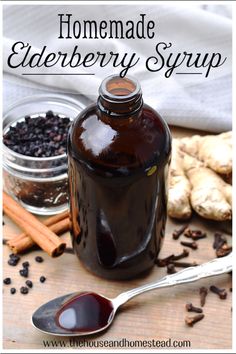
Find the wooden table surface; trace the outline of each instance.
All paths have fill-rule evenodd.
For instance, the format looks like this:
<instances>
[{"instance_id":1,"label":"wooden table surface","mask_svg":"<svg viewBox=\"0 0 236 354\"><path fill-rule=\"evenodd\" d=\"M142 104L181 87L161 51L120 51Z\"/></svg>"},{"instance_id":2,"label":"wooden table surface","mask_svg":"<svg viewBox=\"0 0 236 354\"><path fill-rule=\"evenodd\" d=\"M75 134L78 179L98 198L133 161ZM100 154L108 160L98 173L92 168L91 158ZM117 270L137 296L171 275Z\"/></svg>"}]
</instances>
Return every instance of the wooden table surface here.
<instances>
[{"instance_id":1,"label":"wooden table surface","mask_svg":"<svg viewBox=\"0 0 236 354\"><path fill-rule=\"evenodd\" d=\"M78 349L81 344L80 351L86 348L95 349L97 345L104 345L104 341L122 341L121 345L128 341L132 345L134 340L148 340L162 341L157 345L162 345L161 349L170 349L167 347L163 348L164 342L178 345L177 349L187 345L186 341L190 341L190 349L230 349L232 345L232 325L231 321L232 313L232 293L228 290L231 286L231 276L227 274L185 285L168 289L162 289L144 294L124 305L117 315L112 326L106 331L97 336L76 338L67 338L55 337L40 333L31 324L31 315L37 307L55 297L77 291L84 291L89 290L103 294L111 298L128 289L157 280L166 274L166 269L155 267L147 276L130 281L110 281L99 278L88 272L73 254L65 254L58 258L52 259L41 251L36 250L21 256L21 260L16 267L12 267L7 264L8 256L10 252L7 246L3 246L3 277L12 277L12 285L3 285L3 349ZM193 228L201 228L207 232L207 238L199 241L199 250L190 250L190 255L187 260L202 263L215 258L215 252L212 247L214 232L219 230L218 225L207 222L197 217L193 217L189 224ZM184 321L185 316L192 314L186 312L185 307L186 302L192 302L195 306L199 306L199 287L204 286L208 287L213 284L228 291L228 296L226 300L220 300L217 295L209 292L204 309L205 318L193 327L187 327ZM168 219L164 244L160 254L160 259L173 253L177 254L181 252L183 248L178 241L174 241L171 235L174 229L182 225L172 220ZM28 295L22 295L19 290L26 280L19 275L19 270L23 261L30 261L29 277L34 284ZM10 237L20 230L4 215L3 237ZM180 129L172 129L174 136L191 135L192 131ZM40 254L44 259L44 263L36 263L34 258ZM40 283L39 278L42 274L47 278L44 284ZM10 294L10 287L16 287L17 293L13 295ZM69 232L63 236L70 246ZM231 236L226 236L231 244ZM128 349L141 349L137 346Z\"/></svg>"}]
</instances>

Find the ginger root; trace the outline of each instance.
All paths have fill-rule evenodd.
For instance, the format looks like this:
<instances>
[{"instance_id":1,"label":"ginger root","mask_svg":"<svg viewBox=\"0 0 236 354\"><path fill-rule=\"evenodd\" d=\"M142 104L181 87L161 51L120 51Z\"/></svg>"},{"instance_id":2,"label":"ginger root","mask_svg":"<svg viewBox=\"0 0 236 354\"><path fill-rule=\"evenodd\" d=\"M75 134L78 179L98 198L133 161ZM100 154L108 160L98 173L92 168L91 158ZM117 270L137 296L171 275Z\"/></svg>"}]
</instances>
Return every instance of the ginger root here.
<instances>
[{"instance_id":1,"label":"ginger root","mask_svg":"<svg viewBox=\"0 0 236 354\"><path fill-rule=\"evenodd\" d=\"M181 139L181 150L195 157L204 162L205 166L210 168L216 172L222 174L230 174L232 171L232 132L228 132L217 135L210 135L202 137L198 135L189 138L185 138Z\"/></svg>"},{"instance_id":2,"label":"ginger root","mask_svg":"<svg viewBox=\"0 0 236 354\"><path fill-rule=\"evenodd\" d=\"M212 170L206 167L199 165L195 158L186 155L183 159L184 170L190 182L192 187L191 192L190 199L192 207L199 215L205 218L219 221L230 220L232 217L232 206L231 208L232 200L232 186L223 181L223 179Z\"/></svg>"},{"instance_id":3,"label":"ginger root","mask_svg":"<svg viewBox=\"0 0 236 354\"><path fill-rule=\"evenodd\" d=\"M191 187L190 183L188 179L185 175L183 167L181 154L179 147L180 142L176 139L173 139L172 144L172 159L169 171L168 180L168 204L167 202L168 215L174 218L188 219L192 214L190 202L190 195Z\"/></svg>"},{"instance_id":4,"label":"ginger root","mask_svg":"<svg viewBox=\"0 0 236 354\"><path fill-rule=\"evenodd\" d=\"M192 213L192 209L205 218L221 221L232 219L232 186L222 179L218 173L224 174L228 174L232 173L232 133L228 132L213 136L207 136L203 137L196 135L190 138L173 139L172 158L168 178L168 200L167 207L169 216L179 219L186 219L190 217Z\"/></svg>"}]
</instances>

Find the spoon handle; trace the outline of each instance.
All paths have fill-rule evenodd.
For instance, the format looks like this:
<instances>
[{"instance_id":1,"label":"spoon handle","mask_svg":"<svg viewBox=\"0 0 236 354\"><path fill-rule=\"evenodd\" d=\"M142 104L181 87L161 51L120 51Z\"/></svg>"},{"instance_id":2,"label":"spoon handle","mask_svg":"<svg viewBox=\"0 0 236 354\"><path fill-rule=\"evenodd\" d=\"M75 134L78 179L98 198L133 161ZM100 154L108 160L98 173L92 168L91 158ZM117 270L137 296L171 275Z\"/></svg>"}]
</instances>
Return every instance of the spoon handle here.
<instances>
[{"instance_id":1,"label":"spoon handle","mask_svg":"<svg viewBox=\"0 0 236 354\"><path fill-rule=\"evenodd\" d=\"M117 307L128 301L132 298L144 292L160 288L173 286L176 285L193 282L203 278L209 277L226 273L232 270L232 252L230 255L220 258L214 259L206 263L197 266L186 268L174 274L168 275L160 279L159 281L141 286L120 294L120 295L113 300Z\"/></svg>"}]
</instances>

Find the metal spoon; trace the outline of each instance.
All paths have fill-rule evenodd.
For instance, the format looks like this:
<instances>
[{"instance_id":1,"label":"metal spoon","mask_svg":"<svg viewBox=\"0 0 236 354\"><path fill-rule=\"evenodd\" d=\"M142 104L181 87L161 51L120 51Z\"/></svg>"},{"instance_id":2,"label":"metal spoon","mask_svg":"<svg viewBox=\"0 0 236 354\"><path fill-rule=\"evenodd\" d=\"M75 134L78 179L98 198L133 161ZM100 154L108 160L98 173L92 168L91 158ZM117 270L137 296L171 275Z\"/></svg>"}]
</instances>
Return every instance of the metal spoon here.
<instances>
[{"instance_id":1,"label":"metal spoon","mask_svg":"<svg viewBox=\"0 0 236 354\"><path fill-rule=\"evenodd\" d=\"M32 316L32 324L39 330L45 333L60 336L71 336L90 335L104 330L111 325L117 310L119 307L134 297L148 291L160 288L173 286L176 285L193 282L203 278L209 277L226 273L232 270L232 254L228 255L228 256L216 259L198 266L186 268L183 270L171 275L166 276L154 283L147 284L131 290L122 293L112 300L101 295L95 294L97 296L110 303L111 305L111 309L110 316L108 316L106 324L94 329L78 331L63 328L59 326L56 320L56 316L59 310L72 299L73 299L81 293L68 294L54 299L43 305L36 310ZM88 294L93 294L95 293L85 293Z\"/></svg>"}]
</instances>

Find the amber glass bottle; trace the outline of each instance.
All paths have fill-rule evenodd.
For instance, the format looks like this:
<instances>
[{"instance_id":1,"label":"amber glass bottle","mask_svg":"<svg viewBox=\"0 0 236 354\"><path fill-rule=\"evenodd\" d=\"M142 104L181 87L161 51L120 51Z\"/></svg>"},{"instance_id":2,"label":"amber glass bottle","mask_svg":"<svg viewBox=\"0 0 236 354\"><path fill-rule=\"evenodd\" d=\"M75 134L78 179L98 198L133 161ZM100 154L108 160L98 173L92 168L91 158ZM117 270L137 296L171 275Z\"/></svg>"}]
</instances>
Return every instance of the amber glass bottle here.
<instances>
[{"instance_id":1,"label":"amber glass bottle","mask_svg":"<svg viewBox=\"0 0 236 354\"><path fill-rule=\"evenodd\" d=\"M135 277L148 270L154 265L163 240L166 220L166 180L171 148L171 139L169 130L167 125L157 112L143 103L140 85L135 79L128 77L111 76L105 79L100 86L97 103L90 106L81 113L74 122L71 128L68 141L69 171L70 203L72 222L72 240L75 251L85 266L92 272L100 276L111 279L125 279Z\"/></svg>"}]
</instances>

